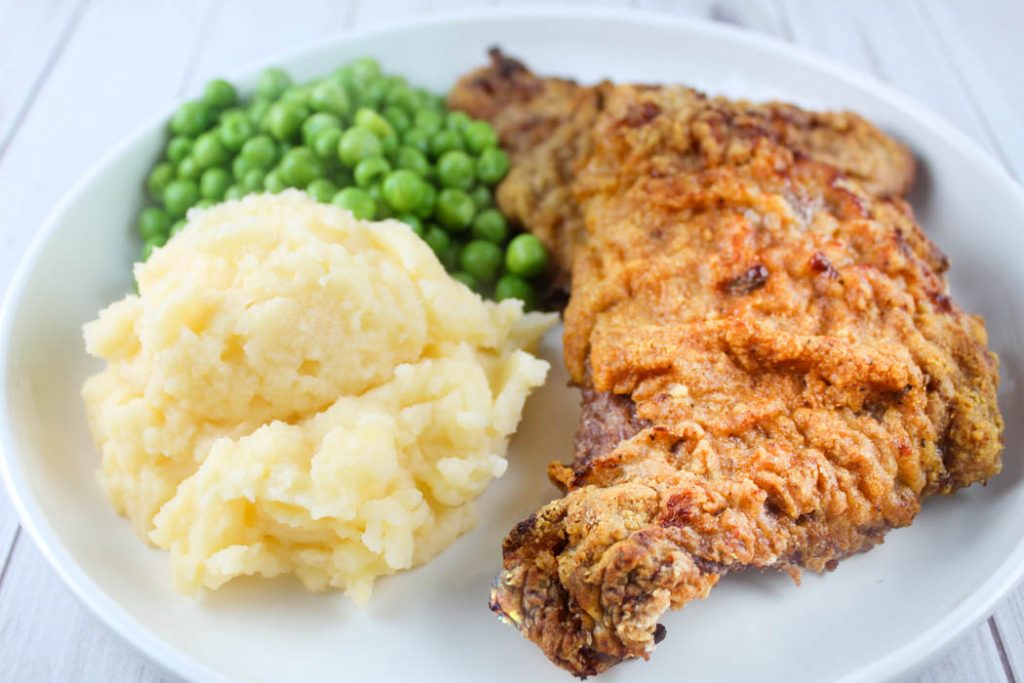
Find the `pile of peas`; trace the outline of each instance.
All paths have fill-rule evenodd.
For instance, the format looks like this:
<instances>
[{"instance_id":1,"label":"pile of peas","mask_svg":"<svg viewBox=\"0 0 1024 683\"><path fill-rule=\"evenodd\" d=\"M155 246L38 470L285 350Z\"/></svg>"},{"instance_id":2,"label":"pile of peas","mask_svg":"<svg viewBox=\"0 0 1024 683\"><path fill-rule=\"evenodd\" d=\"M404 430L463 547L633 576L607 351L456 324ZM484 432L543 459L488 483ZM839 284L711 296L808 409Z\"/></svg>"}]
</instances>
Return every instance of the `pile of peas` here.
<instances>
[{"instance_id":1,"label":"pile of peas","mask_svg":"<svg viewBox=\"0 0 1024 683\"><path fill-rule=\"evenodd\" d=\"M143 260L185 226L185 215L190 207L205 207L256 192L278 192L290 187L302 189L319 202L336 204L362 219L395 218L404 222L429 245L452 276L474 289L499 299L518 298L534 306L536 281L547 271L548 255L542 243L530 234L511 236L505 217L493 205L493 188L508 171L508 160L491 125L458 111L448 111L443 98L409 86L403 77L384 75L375 59L362 57L342 67L323 79L296 85L285 71L273 67L261 73L254 97L243 103L233 85L219 78L208 83L200 99L184 103L172 116L165 156L151 171L145 185L155 205L142 209L137 226L144 243Z\"/></svg>"}]
</instances>

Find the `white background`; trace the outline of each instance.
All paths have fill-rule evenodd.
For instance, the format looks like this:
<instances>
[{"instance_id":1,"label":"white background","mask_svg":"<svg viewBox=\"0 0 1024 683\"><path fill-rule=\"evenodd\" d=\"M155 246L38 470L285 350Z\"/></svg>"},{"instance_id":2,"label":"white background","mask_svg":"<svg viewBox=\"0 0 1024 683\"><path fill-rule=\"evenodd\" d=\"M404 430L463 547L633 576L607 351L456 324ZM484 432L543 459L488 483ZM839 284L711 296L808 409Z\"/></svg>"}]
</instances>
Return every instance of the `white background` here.
<instances>
[{"instance_id":1,"label":"white background","mask_svg":"<svg viewBox=\"0 0 1024 683\"><path fill-rule=\"evenodd\" d=\"M5 287L28 241L56 201L113 143L172 101L198 93L206 79L296 46L359 26L375 25L410 16L479 5L516 3L463 0L288 0L284 2L254 2L250 0L0 0L0 293ZM1024 61L1018 54L1024 20L1024 1L910 0L610 0L577 4L632 6L730 24L811 48L889 82L948 118L973 138L1019 180L1024 179ZM6 495L0 491L0 681L160 681L162 675L110 633L66 590L20 527ZM991 618L969 633L918 681L1024 681L1024 589L1019 589Z\"/></svg>"}]
</instances>

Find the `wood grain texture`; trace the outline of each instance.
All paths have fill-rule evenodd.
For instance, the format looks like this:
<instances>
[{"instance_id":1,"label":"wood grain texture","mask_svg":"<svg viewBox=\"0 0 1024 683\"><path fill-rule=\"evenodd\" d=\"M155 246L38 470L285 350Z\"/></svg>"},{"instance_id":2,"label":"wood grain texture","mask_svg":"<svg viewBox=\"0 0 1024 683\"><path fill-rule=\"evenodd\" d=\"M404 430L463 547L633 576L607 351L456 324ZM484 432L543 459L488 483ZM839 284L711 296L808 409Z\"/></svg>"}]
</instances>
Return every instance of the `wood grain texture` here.
<instances>
[{"instance_id":1,"label":"wood grain texture","mask_svg":"<svg viewBox=\"0 0 1024 683\"><path fill-rule=\"evenodd\" d=\"M988 622L985 622L965 635L949 653L916 679L914 683L991 682L1007 680Z\"/></svg>"},{"instance_id":2,"label":"wood grain texture","mask_svg":"<svg viewBox=\"0 0 1024 683\"><path fill-rule=\"evenodd\" d=\"M943 115L988 151L994 151L984 126L944 57L942 47L914 4L876 0L854 3L800 3L795 0L784 0L783 4L793 27L794 41L850 64L896 86L902 91Z\"/></svg>"},{"instance_id":3,"label":"wood grain texture","mask_svg":"<svg viewBox=\"0 0 1024 683\"><path fill-rule=\"evenodd\" d=\"M158 2L136 3L123 0L96 0L88 6L46 80L39 89L18 130L0 161L0 290L4 290L18 258L56 201L105 153L127 133L175 99L181 89L185 67L199 37L199 27L208 5L202 0L162 0Z\"/></svg>"},{"instance_id":4,"label":"wood grain texture","mask_svg":"<svg viewBox=\"0 0 1024 683\"><path fill-rule=\"evenodd\" d=\"M0 292L32 233L52 205L113 142L175 98L197 94L204 81L296 45L341 32L348 27L376 25L421 14L475 6L522 4L517 0L291 0L287 3L189 0L131 3L127 0L92 0L34 3L0 0ZM833 3L783 0L582 0L564 3L631 6L734 25L807 46L889 81L950 119L1024 178L1024 81L1020 80L1016 33L1024 23L1024 6L1011 0L979 4L945 1ZM95 619L60 582L24 532L19 534L9 501L0 493L0 606L0 679L16 681L158 681L161 675ZM922 683L1013 680L1024 674L1024 589L916 680ZM18 122L3 154L4 130ZM62 163L55 167L46 157L59 148Z\"/></svg>"},{"instance_id":5,"label":"wood grain texture","mask_svg":"<svg viewBox=\"0 0 1024 683\"><path fill-rule=\"evenodd\" d=\"M0 678L10 682L93 681L155 683L164 679L156 669L133 650L131 646L109 631L78 601L50 568L29 538L21 537L11 557L7 575L0 589Z\"/></svg>"},{"instance_id":6,"label":"wood grain texture","mask_svg":"<svg viewBox=\"0 0 1024 683\"><path fill-rule=\"evenodd\" d=\"M919 13L930 27L943 47L943 56L964 92L968 94L967 102L976 112L993 146L995 154L1020 181L1024 179L1024 82L1019 68L1024 61L1020 58L1019 33L1024 24L1024 2L992 3L987 12L976 12L969 4L952 2L928 3L918 0L917 5Z\"/></svg>"},{"instance_id":7,"label":"wood grain texture","mask_svg":"<svg viewBox=\"0 0 1024 683\"><path fill-rule=\"evenodd\" d=\"M67 2L54 0L26 3L21 0L0 0L0 19L4 24L3 39L0 43L0 151L1 156L40 84L47 78L49 70L60 54L62 47L86 4L86 0Z\"/></svg>"},{"instance_id":8,"label":"wood grain texture","mask_svg":"<svg viewBox=\"0 0 1024 683\"><path fill-rule=\"evenodd\" d=\"M781 14L773 0L686 0L682 2L675 0L634 0L631 5L640 9L670 13L679 16L712 21L735 27L747 29L782 39L787 39Z\"/></svg>"},{"instance_id":9,"label":"wood grain texture","mask_svg":"<svg viewBox=\"0 0 1024 683\"><path fill-rule=\"evenodd\" d=\"M10 555L17 538L21 534L17 516L10 501L5 492L0 491L0 586L3 585L9 564Z\"/></svg>"},{"instance_id":10,"label":"wood grain texture","mask_svg":"<svg viewBox=\"0 0 1024 683\"><path fill-rule=\"evenodd\" d=\"M311 43L342 32L353 25L353 17L359 3L333 2L326 0L290 0L284 3L255 3L244 0L221 0L211 14L207 29L209 36L195 57L193 67L186 76L186 95L198 95L204 83L211 78L243 68L252 63L272 58L275 53L305 43Z\"/></svg>"},{"instance_id":11,"label":"wood grain texture","mask_svg":"<svg viewBox=\"0 0 1024 683\"><path fill-rule=\"evenodd\" d=\"M995 612L993 619L997 627L993 634L1000 655L1015 681L1024 681L1024 587L1019 587Z\"/></svg>"}]
</instances>

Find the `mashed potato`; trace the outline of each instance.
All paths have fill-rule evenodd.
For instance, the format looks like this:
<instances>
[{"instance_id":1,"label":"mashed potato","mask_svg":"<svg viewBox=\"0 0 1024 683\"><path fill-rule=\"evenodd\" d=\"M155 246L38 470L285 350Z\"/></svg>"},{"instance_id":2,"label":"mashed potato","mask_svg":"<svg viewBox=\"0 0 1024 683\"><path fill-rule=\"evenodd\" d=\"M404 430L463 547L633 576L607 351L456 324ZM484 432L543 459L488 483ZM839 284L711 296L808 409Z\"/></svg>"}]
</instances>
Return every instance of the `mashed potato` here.
<instances>
[{"instance_id":1,"label":"mashed potato","mask_svg":"<svg viewBox=\"0 0 1024 683\"><path fill-rule=\"evenodd\" d=\"M552 317L522 313L519 302L488 303L448 276L429 248L401 222L368 223L293 191L275 196L254 196L190 215L189 226L136 270L140 293L113 304L84 328L88 352L107 361L106 369L86 382L83 393L92 431L102 454L101 482L116 510L130 518L138 534L171 552L176 585L186 593L219 586L238 575L295 573L310 589L339 588L361 602L369 597L374 579L425 562L474 524L470 503L506 468L504 452L529 392L543 383L549 365L526 351L553 322Z\"/></svg>"}]
</instances>

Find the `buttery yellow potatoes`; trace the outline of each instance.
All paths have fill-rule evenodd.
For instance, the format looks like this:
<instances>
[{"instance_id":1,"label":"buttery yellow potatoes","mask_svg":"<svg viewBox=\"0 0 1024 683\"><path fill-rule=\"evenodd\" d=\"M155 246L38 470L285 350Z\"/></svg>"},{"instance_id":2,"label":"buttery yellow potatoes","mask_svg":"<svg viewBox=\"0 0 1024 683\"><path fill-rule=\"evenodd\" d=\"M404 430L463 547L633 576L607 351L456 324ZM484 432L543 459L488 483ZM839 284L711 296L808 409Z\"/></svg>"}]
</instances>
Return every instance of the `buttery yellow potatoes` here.
<instances>
[{"instance_id":1,"label":"buttery yellow potatoes","mask_svg":"<svg viewBox=\"0 0 1024 683\"><path fill-rule=\"evenodd\" d=\"M529 392L543 383L549 365L526 351L554 321L553 316L522 313L519 302L488 303L448 276L429 248L401 222L359 222L347 212L293 192L250 197L191 214L188 227L136 269L140 292L108 307L84 329L88 352L107 361L106 369L86 382L83 392L91 429L103 457L99 478L116 510L130 518L138 534L171 553L176 584L185 593L218 586L238 575L295 573L310 589L341 588L358 601L368 600L374 579L427 561L474 524L470 503L506 468L504 453Z\"/></svg>"}]
</instances>

